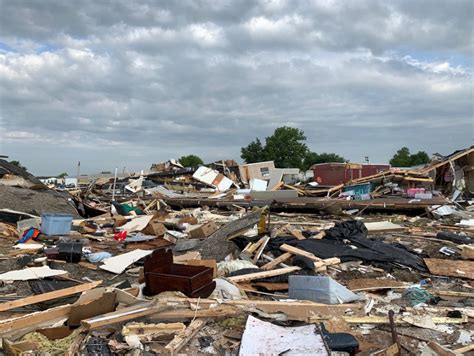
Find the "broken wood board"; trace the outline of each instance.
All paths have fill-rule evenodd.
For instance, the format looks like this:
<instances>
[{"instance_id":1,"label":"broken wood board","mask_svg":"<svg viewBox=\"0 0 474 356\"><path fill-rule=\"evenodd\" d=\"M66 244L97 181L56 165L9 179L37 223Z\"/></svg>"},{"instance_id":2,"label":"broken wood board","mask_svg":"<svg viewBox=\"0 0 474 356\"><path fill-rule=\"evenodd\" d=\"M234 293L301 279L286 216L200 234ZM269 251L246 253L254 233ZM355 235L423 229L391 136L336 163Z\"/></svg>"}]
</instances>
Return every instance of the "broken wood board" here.
<instances>
[{"instance_id":1,"label":"broken wood board","mask_svg":"<svg viewBox=\"0 0 474 356\"><path fill-rule=\"evenodd\" d=\"M34 267L28 268L21 270L10 271L2 274L0 274L0 281L22 281L31 280L63 275L67 275L68 272L63 270L56 270L52 269L48 266L43 266L39 267Z\"/></svg>"},{"instance_id":2,"label":"broken wood board","mask_svg":"<svg viewBox=\"0 0 474 356\"><path fill-rule=\"evenodd\" d=\"M239 316L243 313L242 309L234 306L219 306L208 309L200 309L194 310L190 307L173 309L151 314L152 315L147 316L147 320L158 320L162 321L177 320L182 320L198 318L206 318L210 317L214 318L223 317L223 318Z\"/></svg>"},{"instance_id":3,"label":"broken wood board","mask_svg":"<svg viewBox=\"0 0 474 356\"><path fill-rule=\"evenodd\" d=\"M288 252L283 253L283 254L264 265L261 268L265 270L270 270L274 268L281 263L287 260L293 256L292 253Z\"/></svg>"},{"instance_id":4,"label":"broken wood board","mask_svg":"<svg viewBox=\"0 0 474 356\"><path fill-rule=\"evenodd\" d=\"M206 319L197 319L192 321L188 327L182 332L175 336L173 340L165 346L165 354L168 355L173 356L177 354L197 333L202 327L204 327L208 320Z\"/></svg>"},{"instance_id":5,"label":"broken wood board","mask_svg":"<svg viewBox=\"0 0 474 356\"><path fill-rule=\"evenodd\" d=\"M355 279L346 281L345 283L348 288L354 292L361 291L367 291L387 289L404 289L408 287L404 283L396 280L380 279L367 279L362 278L360 279Z\"/></svg>"},{"instance_id":6,"label":"broken wood board","mask_svg":"<svg viewBox=\"0 0 474 356\"><path fill-rule=\"evenodd\" d=\"M313 261L317 262L322 260L322 259L317 257L313 254L310 252L291 246L287 244L284 244L280 246L281 251L289 252L295 255L307 257Z\"/></svg>"},{"instance_id":7,"label":"broken wood board","mask_svg":"<svg viewBox=\"0 0 474 356\"><path fill-rule=\"evenodd\" d=\"M293 267L289 267L283 268L267 271L262 272L250 273L249 274L230 277L226 278L230 281L236 283L240 282L253 280L263 278L276 276L285 274L296 271L301 269L300 267L294 266Z\"/></svg>"},{"instance_id":8,"label":"broken wood board","mask_svg":"<svg viewBox=\"0 0 474 356\"><path fill-rule=\"evenodd\" d=\"M140 304L128 307L112 312L108 313L95 317L86 319L81 321L83 327L89 330L93 330L104 326L145 316L162 311L167 309L167 306L165 305L150 302L146 303L140 303Z\"/></svg>"},{"instance_id":9,"label":"broken wood board","mask_svg":"<svg viewBox=\"0 0 474 356\"><path fill-rule=\"evenodd\" d=\"M299 240L304 240L306 239L301 231L296 229L290 229L288 230L292 236Z\"/></svg>"},{"instance_id":10,"label":"broken wood board","mask_svg":"<svg viewBox=\"0 0 474 356\"><path fill-rule=\"evenodd\" d=\"M142 258L147 256L153 252L152 250L143 250L137 249L132 251L116 256L108 258L102 261L104 264L100 266L101 269L117 274L121 273L129 266Z\"/></svg>"},{"instance_id":11,"label":"broken wood board","mask_svg":"<svg viewBox=\"0 0 474 356\"><path fill-rule=\"evenodd\" d=\"M90 300L84 302L78 303L79 301L72 305L68 320L67 325L74 327L81 325L81 320L94 317L100 315L110 312L114 311L116 304L116 294L112 292L103 292L102 295L97 298Z\"/></svg>"},{"instance_id":12,"label":"broken wood board","mask_svg":"<svg viewBox=\"0 0 474 356\"><path fill-rule=\"evenodd\" d=\"M36 304L42 302L63 297L71 295L85 291L94 288L102 283L102 281L90 282L92 283L81 284L76 286L53 291L37 295L25 297L17 300L0 303L0 312L28 305Z\"/></svg>"},{"instance_id":13,"label":"broken wood board","mask_svg":"<svg viewBox=\"0 0 474 356\"><path fill-rule=\"evenodd\" d=\"M431 291L431 293L442 296L456 297L465 298L474 298L474 293L470 292L466 292L450 291Z\"/></svg>"},{"instance_id":14,"label":"broken wood board","mask_svg":"<svg viewBox=\"0 0 474 356\"><path fill-rule=\"evenodd\" d=\"M255 255L253 259L253 263L256 264L263 252L266 246L270 239L270 237L269 236L265 236L264 238L263 236L263 240L260 246L256 252L255 251Z\"/></svg>"},{"instance_id":15,"label":"broken wood board","mask_svg":"<svg viewBox=\"0 0 474 356\"><path fill-rule=\"evenodd\" d=\"M435 275L474 279L474 261L450 260L446 259L426 258L424 260L430 272Z\"/></svg>"},{"instance_id":16,"label":"broken wood board","mask_svg":"<svg viewBox=\"0 0 474 356\"><path fill-rule=\"evenodd\" d=\"M48 309L44 311L31 313L26 315L0 321L0 334L3 337L15 336L19 337L27 333L35 330L39 328L51 326L55 322L67 317L69 315L71 308L70 303L62 306Z\"/></svg>"},{"instance_id":17,"label":"broken wood board","mask_svg":"<svg viewBox=\"0 0 474 356\"><path fill-rule=\"evenodd\" d=\"M123 336L132 335L137 335L138 337L157 336L174 334L182 332L187 328L183 323L166 323L152 324L146 323L132 322L122 327L122 332L121 332Z\"/></svg>"}]
</instances>

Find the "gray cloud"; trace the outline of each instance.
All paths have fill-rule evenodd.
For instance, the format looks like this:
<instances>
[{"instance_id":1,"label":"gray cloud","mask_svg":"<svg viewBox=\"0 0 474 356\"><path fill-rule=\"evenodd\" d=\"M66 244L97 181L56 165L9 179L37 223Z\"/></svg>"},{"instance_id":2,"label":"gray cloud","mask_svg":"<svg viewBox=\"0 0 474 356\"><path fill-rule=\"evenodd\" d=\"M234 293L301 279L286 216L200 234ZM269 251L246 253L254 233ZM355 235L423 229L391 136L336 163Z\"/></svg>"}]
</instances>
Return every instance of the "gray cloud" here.
<instances>
[{"instance_id":1,"label":"gray cloud","mask_svg":"<svg viewBox=\"0 0 474 356\"><path fill-rule=\"evenodd\" d=\"M136 2L122 1L6 1L0 1L0 112L0 151L22 161L35 173L52 173L69 169L80 159L87 170L92 171L127 165L131 169L147 168L152 162L195 152L207 160L239 157L239 148L256 137L266 137L279 125L293 125L305 130L311 148L318 151L334 151L358 162L367 154L375 161L386 161L402 145L434 152L446 152L473 144L472 63L472 3L468 1L401 1L393 2L363 1L344 3L332 1L221 1Z\"/></svg>"}]
</instances>

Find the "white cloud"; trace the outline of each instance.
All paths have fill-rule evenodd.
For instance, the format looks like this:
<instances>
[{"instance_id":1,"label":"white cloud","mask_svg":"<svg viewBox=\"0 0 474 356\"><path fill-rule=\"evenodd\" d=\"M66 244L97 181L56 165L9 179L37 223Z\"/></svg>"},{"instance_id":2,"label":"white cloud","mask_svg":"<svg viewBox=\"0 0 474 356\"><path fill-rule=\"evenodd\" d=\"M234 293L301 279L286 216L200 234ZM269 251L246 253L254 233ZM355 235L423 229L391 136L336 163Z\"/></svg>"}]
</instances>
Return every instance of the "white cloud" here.
<instances>
[{"instance_id":1,"label":"white cloud","mask_svg":"<svg viewBox=\"0 0 474 356\"><path fill-rule=\"evenodd\" d=\"M161 5L145 0L139 2L115 1L110 3L82 0L77 3L49 0L29 3L0 1L0 145L0 151L18 159L35 172L48 174L64 170L69 163L80 159L91 171L126 165L136 169L146 168L152 162L191 153L201 155L204 159L239 158L240 147L257 137L267 137L277 126L294 124L305 131L311 148L318 151L334 151L356 161L368 154L376 161L386 161L402 144L429 151L447 152L471 144L473 119L472 96L472 47L470 17L471 2L458 1L449 5L439 1L431 1L422 6L415 2L397 1L388 3L368 1L347 2L333 1L230 1L166 2ZM24 21L12 21L20 16Z\"/></svg>"}]
</instances>

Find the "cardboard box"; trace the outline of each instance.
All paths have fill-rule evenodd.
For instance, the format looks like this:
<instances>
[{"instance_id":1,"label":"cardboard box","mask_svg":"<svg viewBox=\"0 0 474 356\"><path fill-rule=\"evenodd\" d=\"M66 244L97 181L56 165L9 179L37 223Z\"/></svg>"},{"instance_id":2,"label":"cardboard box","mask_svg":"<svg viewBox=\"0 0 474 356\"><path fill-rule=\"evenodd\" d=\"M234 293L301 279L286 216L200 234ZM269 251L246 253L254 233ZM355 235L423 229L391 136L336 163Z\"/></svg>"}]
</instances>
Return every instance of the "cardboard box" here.
<instances>
[{"instance_id":1,"label":"cardboard box","mask_svg":"<svg viewBox=\"0 0 474 356\"><path fill-rule=\"evenodd\" d=\"M198 224L198 220L193 216L189 215L184 217L179 220L179 224L187 223L193 225Z\"/></svg>"},{"instance_id":2,"label":"cardboard box","mask_svg":"<svg viewBox=\"0 0 474 356\"><path fill-rule=\"evenodd\" d=\"M167 230L165 226L157 219L152 219L146 227L142 231L142 233L149 235L158 236L163 236L166 232Z\"/></svg>"},{"instance_id":3,"label":"cardboard box","mask_svg":"<svg viewBox=\"0 0 474 356\"><path fill-rule=\"evenodd\" d=\"M212 221L209 222L200 226L189 231L189 238L201 239L205 239L217 230L218 230L218 226Z\"/></svg>"}]
</instances>

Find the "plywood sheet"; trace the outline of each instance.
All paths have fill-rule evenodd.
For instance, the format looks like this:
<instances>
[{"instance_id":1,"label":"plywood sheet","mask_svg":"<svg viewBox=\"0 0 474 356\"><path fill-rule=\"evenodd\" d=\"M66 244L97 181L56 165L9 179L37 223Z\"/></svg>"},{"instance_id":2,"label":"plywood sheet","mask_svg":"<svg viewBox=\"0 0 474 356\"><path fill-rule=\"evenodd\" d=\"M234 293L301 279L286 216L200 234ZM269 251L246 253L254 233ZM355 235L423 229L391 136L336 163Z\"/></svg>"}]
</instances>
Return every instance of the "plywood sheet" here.
<instances>
[{"instance_id":1,"label":"plywood sheet","mask_svg":"<svg viewBox=\"0 0 474 356\"><path fill-rule=\"evenodd\" d=\"M435 275L457 277L463 278L474 279L474 261L451 260L445 259L425 258L424 260L430 272Z\"/></svg>"},{"instance_id":2,"label":"plywood sheet","mask_svg":"<svg viewBox=\"0 0 474 356\"><path fill-rule=\"evenodd\" d=\"M396 280L380 279L354 279L346 282L345 283L348 288L353 291L364 291L377 290L388 289L405 288L405 283Z\"/></svg>"}]
</instances>

